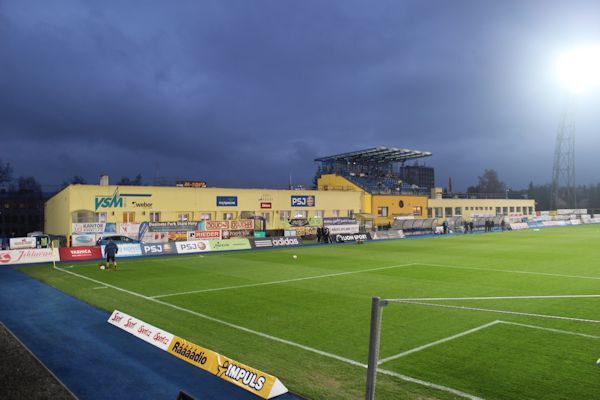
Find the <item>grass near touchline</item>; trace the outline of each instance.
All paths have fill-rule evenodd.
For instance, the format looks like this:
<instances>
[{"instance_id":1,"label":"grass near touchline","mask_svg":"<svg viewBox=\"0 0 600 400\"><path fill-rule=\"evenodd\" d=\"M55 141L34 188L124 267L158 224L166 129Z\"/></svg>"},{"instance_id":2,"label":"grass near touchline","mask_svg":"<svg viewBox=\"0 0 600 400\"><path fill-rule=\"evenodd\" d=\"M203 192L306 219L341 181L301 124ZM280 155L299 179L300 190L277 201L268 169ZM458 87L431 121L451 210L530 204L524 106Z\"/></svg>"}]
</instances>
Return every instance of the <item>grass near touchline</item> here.
<instances>
[{"instance_id":1,"label":"grass near touchline","mask_svg":"<svg viewBox=\"0 0 600 400\"><path fill-rule=\"evenodd\" d=\"M373 242L361 245L317 246L295 249L120 260L120 272L101 272L96 263L75 264L69 271L147 296L284 281L280 283L157 298L157 300L322 351L366 364L371 297L406 298L553 295L600 295L600 229L597 225L526 232L511 232L397 241ZM523 398L599 398L600 370L594 363L600 356L600 340L506 324L498 324L383 364L381 368L490 399ZM43 266L26 266L21 270L105 310L120 309L155 325L279 377L292 390L311 398L364 398L365 369L249 333L113 289L93 290L99 284ZM392 304L384 308L381 359L499 320L509 321L572 332L600 336L600 324L406 304ZM437 301L433 303L594 320L600 320L600 298L556 298L491 300ZM455 398L451 394L382 375L378 376L377 399L418 398ZM371 271L300 280L304 278L365 270Z\"/></svg>"}]
</instances>

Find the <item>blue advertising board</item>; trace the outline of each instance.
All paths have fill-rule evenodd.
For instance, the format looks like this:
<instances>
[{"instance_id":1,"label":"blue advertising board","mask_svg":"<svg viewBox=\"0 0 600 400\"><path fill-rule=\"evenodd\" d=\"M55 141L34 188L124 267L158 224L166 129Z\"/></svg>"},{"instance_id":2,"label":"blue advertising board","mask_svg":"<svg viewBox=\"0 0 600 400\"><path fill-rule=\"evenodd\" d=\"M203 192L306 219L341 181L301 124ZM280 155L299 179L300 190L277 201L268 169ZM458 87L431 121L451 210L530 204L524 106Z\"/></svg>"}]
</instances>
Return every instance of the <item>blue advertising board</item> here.
<instances>
[{"instance_id":1,"label":"blue advertising board","mask_svg":"<svg viewBox=\"0 0 600 400\"><path fill-rule=\"evenodd\" d=\"M216 205L219 206L237 206L238 204L238 197L236 196L217 196L216 199Z\"/></svg>"},{"instance_id":2,"label":"blue advertising board","mask_svg":"<svg viewBox=\"0 0 600 400\"><path fill-rule=\"evenodd\" d=\"M300 196L296 195L292 195L291 198L291 206L294 207L314 207L316 202L315 201L315 196L313 195L306 195Z\"/></svg>"},{"instance_id":3,"label":"blue advertising board","mask_svg":"<svg viewBox=\"0 0 600 400\"><path fill-rule=\"evenodd\" d=\"M145 243L141 245L141 249L144 255L155 254L176 254L176 249L172 244L168 243Z\"/></svg>"}]
</instances>

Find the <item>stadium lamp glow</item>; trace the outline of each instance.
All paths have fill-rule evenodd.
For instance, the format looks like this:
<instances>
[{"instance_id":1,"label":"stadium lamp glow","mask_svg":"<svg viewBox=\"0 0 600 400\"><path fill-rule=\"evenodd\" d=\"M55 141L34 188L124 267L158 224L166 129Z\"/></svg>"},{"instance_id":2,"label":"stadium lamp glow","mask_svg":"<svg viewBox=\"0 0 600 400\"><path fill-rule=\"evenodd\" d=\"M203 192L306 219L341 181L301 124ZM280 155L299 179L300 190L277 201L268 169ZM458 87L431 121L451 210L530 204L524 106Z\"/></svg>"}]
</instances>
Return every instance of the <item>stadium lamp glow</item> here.
<instances>
[{"instance_id":1,"label":"stadium lamp glow","mask_svg":"<svg viewBox=\"0 0 600 400\"><path fill-rule=\"evenodd\" d=\"M577 48L562 54L558 59L557 66L557 71L560 79L566 88L572 92L578 93L595 88L600 86L600 46L590 46Z\"/></svg>"}]
</instances>

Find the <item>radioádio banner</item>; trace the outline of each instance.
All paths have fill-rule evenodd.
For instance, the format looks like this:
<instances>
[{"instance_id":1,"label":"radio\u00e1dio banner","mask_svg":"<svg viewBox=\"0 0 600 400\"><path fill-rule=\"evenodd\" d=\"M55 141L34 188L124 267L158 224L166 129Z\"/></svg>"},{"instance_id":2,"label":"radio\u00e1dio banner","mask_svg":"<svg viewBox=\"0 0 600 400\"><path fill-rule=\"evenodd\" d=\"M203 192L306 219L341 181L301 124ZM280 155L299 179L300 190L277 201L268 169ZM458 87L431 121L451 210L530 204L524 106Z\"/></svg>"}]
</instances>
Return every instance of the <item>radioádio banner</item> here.
<instances>
[{"instance_id":1,"label":"radio\u00e1dio banner","mask_svg":"<svg viewBox=\"0 0 600 400\"><path fill-rule=\"evenodd\" d=\"M275 377L224 356L160 329L122 312L115 310L107 322L122 329L139 338L197 367L246 390L264 399L269 399L288 392L287 388Z\"/></svg>"}]
</instances>

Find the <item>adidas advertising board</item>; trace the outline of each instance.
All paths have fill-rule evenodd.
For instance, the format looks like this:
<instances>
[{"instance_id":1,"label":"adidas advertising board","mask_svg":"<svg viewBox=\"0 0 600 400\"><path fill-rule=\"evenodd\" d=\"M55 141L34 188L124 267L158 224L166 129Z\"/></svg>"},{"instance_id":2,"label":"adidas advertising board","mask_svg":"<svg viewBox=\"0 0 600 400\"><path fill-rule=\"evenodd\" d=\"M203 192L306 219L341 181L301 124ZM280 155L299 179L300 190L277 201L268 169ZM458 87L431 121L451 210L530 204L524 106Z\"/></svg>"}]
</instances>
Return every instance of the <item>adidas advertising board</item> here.
<instances>
[{"instance_id":1,"label":"adidas advertising board","mask_svg":"<svg viewBox=\"0 0 600 400\"><path fill-rule=\"evenodd\" d=\"M115 309L107 322L128 332L136 337L165 351L195 366L256 395L264 399L269 399L288 392L287 388L275 377L241 363L167 332Z\"/></svg>"},{"instance_id":2,"label":"adidas advertising board","mask_svg":"<svg viewBox=\"0 0 600 400\"><path fill-rule=\"evenodd\" d=\"M274 237L276 238L258 239L253 239L252 244L253 248L262 248L285 247L289 247L298 246L302 245L302 238L298 237Z\"/></svg>"},{"instance_id":3,"label":"adidas advertising board","mask_svg":"<svg viewBox=\"0 0 600 400\"><path fill-rule=\"evenodd\" d=\"M345 242L364 241L369 240L369 236L365 233L360 233L356 234L339 234L335 236L335 241L338 242Z\"/></svg>"}]
</instances>

